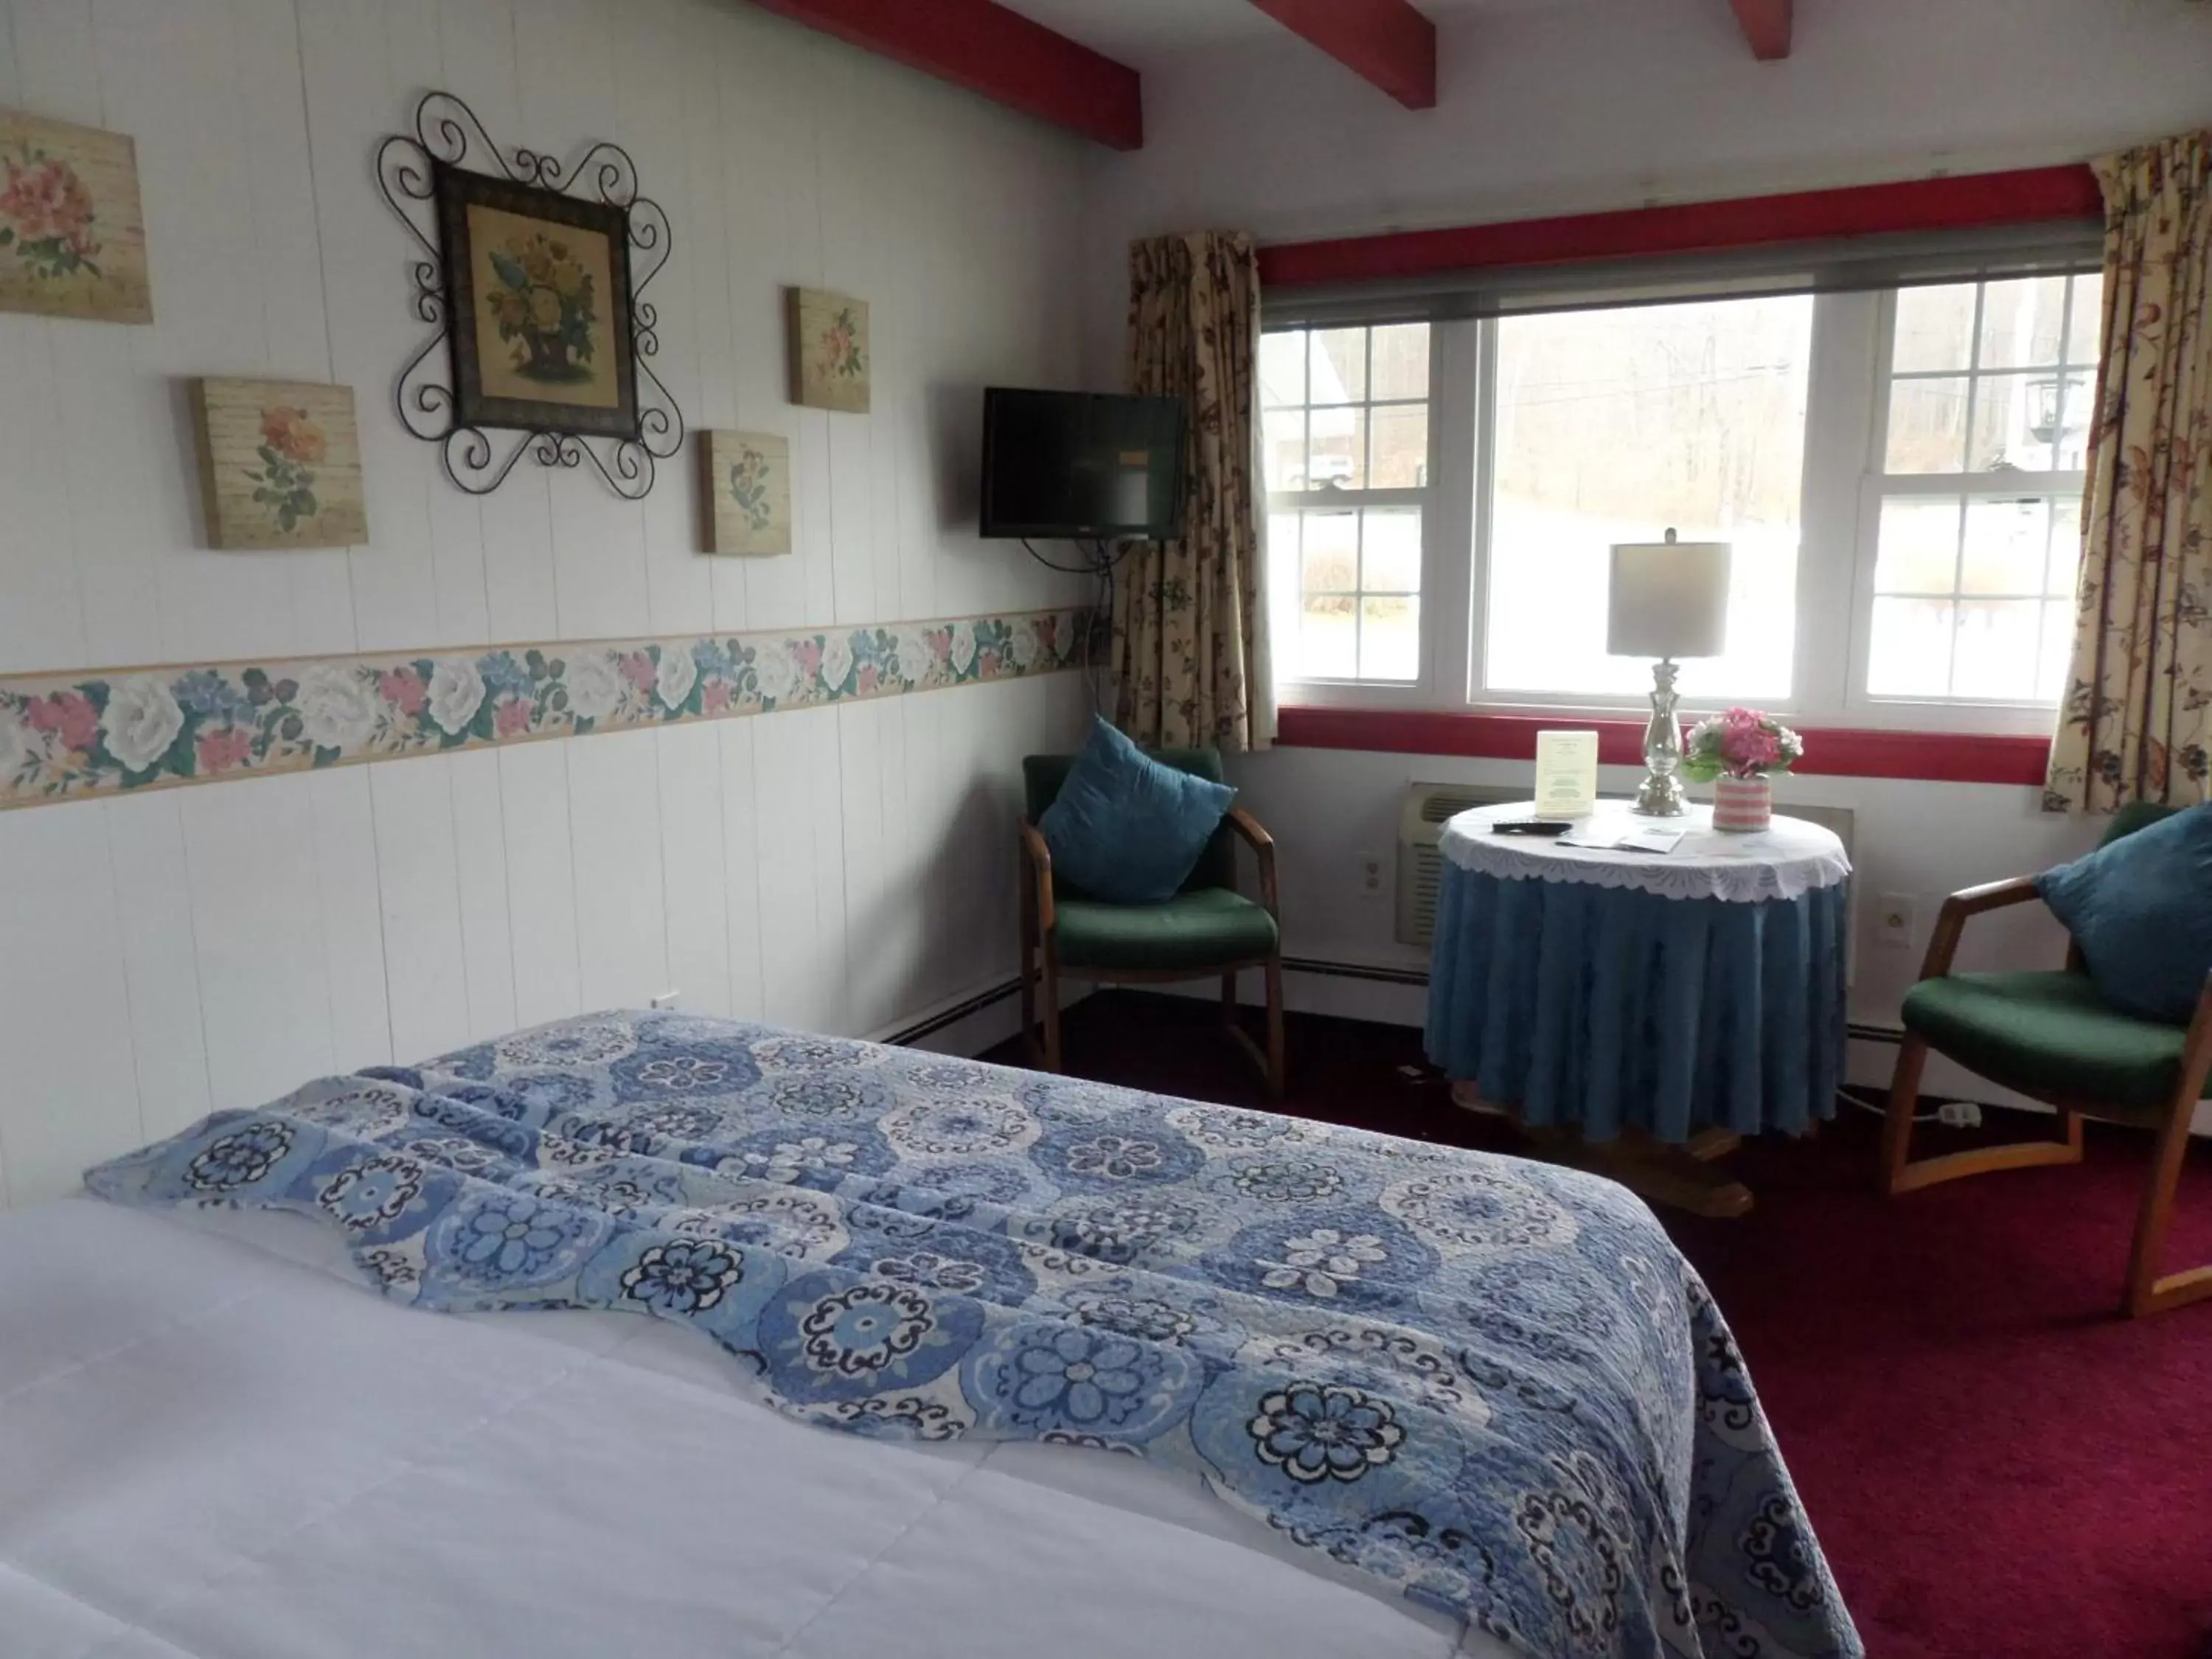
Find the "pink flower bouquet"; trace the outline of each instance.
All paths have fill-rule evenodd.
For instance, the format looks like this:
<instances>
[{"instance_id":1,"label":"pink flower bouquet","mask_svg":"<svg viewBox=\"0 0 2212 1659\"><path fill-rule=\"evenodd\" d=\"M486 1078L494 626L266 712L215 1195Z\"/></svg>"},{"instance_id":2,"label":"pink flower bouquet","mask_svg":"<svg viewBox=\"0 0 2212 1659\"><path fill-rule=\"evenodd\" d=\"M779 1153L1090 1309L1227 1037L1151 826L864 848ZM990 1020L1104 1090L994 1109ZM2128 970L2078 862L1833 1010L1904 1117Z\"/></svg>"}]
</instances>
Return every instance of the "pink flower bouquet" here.
<instances>
[{"instance_id":1,"label":"pink flower bouquet","mask_svg":"<svg viewBox=\"0 0 2212 1659\"><path fill-rule=\"evenodd\" d=\"M1803 751L1802 740L1797 733L1759 711L1739 707L1698 722L1688 734L1680 769L1685 775L1699 782L1726 777L1742 780L1760 778L1787 771Z\"/></svg>"}]
</instances>

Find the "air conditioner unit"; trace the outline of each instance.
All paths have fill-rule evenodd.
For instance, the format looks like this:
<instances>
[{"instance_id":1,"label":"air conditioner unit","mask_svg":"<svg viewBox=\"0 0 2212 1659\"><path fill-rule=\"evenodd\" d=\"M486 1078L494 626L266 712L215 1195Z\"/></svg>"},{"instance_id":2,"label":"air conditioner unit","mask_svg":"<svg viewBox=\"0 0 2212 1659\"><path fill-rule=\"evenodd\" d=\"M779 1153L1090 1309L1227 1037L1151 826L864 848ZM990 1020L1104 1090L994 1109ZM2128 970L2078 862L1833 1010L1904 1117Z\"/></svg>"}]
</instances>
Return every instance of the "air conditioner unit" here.
<instances>
[{"instance_id":1,"label":"air conditioner unit","mask_svg":"<svg viewBox=\"0 0 2212 1659\"><path fill-rule=\"evenodd\" d=\"M1439 843L1446 823L1459 813L1476 807L1527 799L1527 789L1505 787L1414 781L1407 786L1401 813L1397 841L1395 938L1401 944L1423 946L1431 945L1443 860Z\"/></svg>"}]
</instances>

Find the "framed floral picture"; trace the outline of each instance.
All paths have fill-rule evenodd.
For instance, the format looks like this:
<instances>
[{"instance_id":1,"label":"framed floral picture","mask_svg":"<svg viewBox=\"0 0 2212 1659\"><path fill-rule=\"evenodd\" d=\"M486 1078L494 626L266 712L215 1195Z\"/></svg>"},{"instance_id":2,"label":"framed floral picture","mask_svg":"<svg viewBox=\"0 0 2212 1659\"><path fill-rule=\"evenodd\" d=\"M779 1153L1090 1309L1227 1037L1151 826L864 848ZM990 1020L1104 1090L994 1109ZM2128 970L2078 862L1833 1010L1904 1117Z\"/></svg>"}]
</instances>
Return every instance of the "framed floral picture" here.
<instances>
[{"instance_id":1,"label":"framed floral picture","mask_svg":"<svg viewBox=\"0 0 2212 1659\"><path fill-rule=\"evenodd\" d=\"M843 412L866 413L870 410L872 362L869 333L869 309L866 301L807 288L786 290L790 338L790 398L797 404Z\"/></svg>"},{"instance_id":2,"label":"framed floral picture","mask_svg":"<svg viewBox=\"0 0 2212 1659\"><path fill-rule=\"evenodd\" d=\"M127 136L12 112L0 111L0 309L135 324L151 322L152 307L133 139Z\"/></svg>"},{"instance_id":3,"label":"framed floral picture","mask_svg":"<svg viewBox=\"0 0 2212 1659\"><path fill-rule=\"evenodd\" d=\"M629 255L629 214L620 206L441 164L434 182L443 246L447 313L458 425L638 439L641 434Z\"/></svg>"},{"instance_id":4,"label":"framed floral picture","mask_svg":"<svg viewBox=\"0 0 2212 1659\"><path fill-rule=\"evenodd\" d=\"M793 548L788 441L780 435L713 430L703 434L701 448L708 509L707 515L708 552L728 555L769 556L788 554Z\"/></svg>"},{"instance_id":5,"label":"framed floral picture","mask_svg":"<svg viewBox=\"0 0 2212 1659\"><path fill-rule=\"evenodd\" d=\"M216 550L350 546L368 540L361 460L352 390L343 386L208 378L190 383L207 541Z\"/></svg>"}]
</instances>

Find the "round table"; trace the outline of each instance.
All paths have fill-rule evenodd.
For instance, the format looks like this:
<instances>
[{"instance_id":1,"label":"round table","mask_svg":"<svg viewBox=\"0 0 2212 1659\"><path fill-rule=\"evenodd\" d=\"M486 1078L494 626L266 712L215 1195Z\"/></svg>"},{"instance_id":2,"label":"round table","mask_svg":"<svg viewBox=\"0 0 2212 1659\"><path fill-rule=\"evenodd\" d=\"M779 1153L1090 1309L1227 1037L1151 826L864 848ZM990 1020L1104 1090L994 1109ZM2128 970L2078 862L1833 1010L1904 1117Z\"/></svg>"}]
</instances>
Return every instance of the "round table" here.
<instances>
[{"instance_id":1,"label":"round table","mask_svg":"<svg viewBox=\"0 0 2212 1659\"><path fill-rule=\"evenodd\" d=\"M1601 802L1577 831L1598 840L1656 827L1686 832L1668 854L1560 845L1556 840L1493 834L1491 823L1534 816L1527 801L1462 812L1447 824L1431 974L1425 1046L1432 1060L1486 1104L1507 1109L1528 1127L1572 1130L1595 1142L1632 1131L1680 1146L1704 1130L1801 1132L1833 1114L1845 1042L1845 949L1850 861L1838 836L1820 825L1778 815L1767 830L1746 834L1713 831L1709 807L1667 821L1635 817L1626 802Z\"/></svg>"}]
</instances>

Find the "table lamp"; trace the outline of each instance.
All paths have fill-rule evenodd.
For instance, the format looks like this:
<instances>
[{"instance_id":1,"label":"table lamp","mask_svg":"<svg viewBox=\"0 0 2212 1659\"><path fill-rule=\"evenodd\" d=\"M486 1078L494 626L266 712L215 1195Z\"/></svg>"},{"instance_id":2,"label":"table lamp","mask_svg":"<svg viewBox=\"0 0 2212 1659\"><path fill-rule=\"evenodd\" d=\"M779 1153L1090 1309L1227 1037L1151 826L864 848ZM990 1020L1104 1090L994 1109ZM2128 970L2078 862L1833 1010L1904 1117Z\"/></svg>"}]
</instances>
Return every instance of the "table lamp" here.
<instances>
[{"instance_id":1,"label":"table lamp","mask_svg":"<svg viewBox=\"0 0 2212 1659\"><path fill-rule=\"evenodd\" d=\"M1729 544L1680 542L1670 527L1662 544L1616 544L1611 550L1607 645L1609 655L1656 657L1650 716L1642 751L1648 769L1631 809L1638 815L1670 818L1685 813L1686 789L1677 772L1682 755L1682 736L1676 714L1677 658L1717 657L1724 651L1730 557Z\"/></svg>"}]
</instances>

